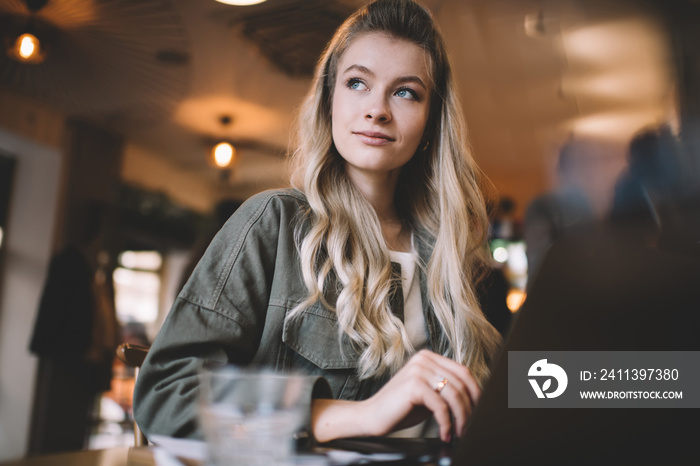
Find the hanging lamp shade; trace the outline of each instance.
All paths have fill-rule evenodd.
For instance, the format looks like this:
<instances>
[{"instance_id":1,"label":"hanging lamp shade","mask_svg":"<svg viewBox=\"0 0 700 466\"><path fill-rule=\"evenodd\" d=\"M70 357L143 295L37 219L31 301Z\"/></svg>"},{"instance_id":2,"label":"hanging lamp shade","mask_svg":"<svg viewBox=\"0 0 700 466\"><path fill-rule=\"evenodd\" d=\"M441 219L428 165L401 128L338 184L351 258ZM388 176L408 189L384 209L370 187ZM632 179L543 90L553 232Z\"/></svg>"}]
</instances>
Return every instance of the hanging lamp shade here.
<instances>
[{"instance_id":1,"label":"hanging lamp shade","mask_svg":"<svg viewBox=\"0 0 700 466\"><path fill-rule=\"evenodd\" d=\"M187 91L190 71L189 60L190 47L184 27L170 0L108 1L82 0L50 0L36 9L36 0L0 0L0 30L7 48L9 41L16 41L24 27L32 26L45 47L45 55L40 63L27 63L11 58L11 53L0 54L0 87L39 99L72 116L79 116L107 123L112 127L123 128L154 122L169 114Z\"/></svg>"}]
</instances>

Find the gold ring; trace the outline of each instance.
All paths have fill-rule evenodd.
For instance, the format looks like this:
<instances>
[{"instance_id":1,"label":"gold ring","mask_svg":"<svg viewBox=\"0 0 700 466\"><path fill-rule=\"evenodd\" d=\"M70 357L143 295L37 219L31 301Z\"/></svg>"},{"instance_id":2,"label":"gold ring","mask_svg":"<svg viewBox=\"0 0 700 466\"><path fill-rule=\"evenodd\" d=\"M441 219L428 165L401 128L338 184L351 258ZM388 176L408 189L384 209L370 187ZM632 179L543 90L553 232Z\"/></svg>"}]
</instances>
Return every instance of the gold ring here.
<instances>
[{"instance_id":1,"label":"gold ring","mask_svg":"<svg viewBox=\"0 0 700 466\"><path fill-rule=\"evenodd\" d=\"M446 378L442 378L441 380L437 382L434 388L437 393L440 394L440 393L444 388L447 385L448 381Z\"/></svg>"}]
</instances>

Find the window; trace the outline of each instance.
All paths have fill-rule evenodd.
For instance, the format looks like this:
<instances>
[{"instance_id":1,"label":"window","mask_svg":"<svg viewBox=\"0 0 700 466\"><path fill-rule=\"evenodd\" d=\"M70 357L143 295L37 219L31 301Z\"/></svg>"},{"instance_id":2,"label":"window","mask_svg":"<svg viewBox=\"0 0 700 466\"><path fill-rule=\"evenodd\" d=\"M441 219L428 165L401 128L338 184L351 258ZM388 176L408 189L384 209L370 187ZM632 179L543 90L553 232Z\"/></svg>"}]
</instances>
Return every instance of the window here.
<instances>
[{"instance_id":1,"label":"window","mask_svg":"<svg viewBox=\"0 0 700 466\"><path fill-rule=\"evenodd\" d=\"M132 322L153 323L158 319L159 301L161 285L160 270L163 262L161 253L154 251L123 251L118 258L119 265L115 270L113 276L115 292L115 301L118 320L123 323Z\"/></svg>"}]
</instances>

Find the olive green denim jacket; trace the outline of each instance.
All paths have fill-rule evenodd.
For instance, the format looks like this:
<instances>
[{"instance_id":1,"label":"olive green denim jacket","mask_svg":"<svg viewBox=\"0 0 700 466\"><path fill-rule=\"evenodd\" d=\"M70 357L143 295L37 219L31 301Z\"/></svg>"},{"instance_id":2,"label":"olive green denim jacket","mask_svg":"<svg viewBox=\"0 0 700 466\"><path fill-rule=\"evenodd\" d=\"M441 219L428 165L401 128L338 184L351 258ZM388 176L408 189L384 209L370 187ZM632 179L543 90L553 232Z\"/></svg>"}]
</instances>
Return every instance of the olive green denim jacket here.
<instances>
[{"instance_id":1,"label":"olive green denim jacket","mask_svg":"<svg viewBox=\"0 0 700 466\"><path fill-rule=\"evenodd\" d=\"M336 314L319 303L314 304L295 319L284 320L288 313L307 296L294 235L299 212L308 207L304 194L291 189L264 192L249 199L237 210L216 236L178 297L151 348L139 375L134 394L134 413L136 421L145 433L185 437L201 437L197 416L199 374L202 370L228 364L269 368L281 372L293 372L309 375L308 402L314 397L356 400L368 398L385 383L386 379L361 380L356 372L358 354L345 338L339 343ZM425 278L421 271L421 290L431 349L441 351L442 334L427 302ZM416 235L416 245L422 262L427 263L430 247Z\"/></svg>"}]
</instances>

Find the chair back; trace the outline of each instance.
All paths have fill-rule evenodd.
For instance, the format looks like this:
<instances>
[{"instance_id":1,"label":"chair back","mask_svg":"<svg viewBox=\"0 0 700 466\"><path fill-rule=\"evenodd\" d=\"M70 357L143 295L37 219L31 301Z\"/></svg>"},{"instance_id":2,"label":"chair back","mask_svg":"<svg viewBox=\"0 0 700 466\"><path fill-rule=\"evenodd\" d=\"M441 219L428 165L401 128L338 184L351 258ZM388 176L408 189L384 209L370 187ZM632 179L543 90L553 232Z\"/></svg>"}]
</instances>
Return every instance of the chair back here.
<instances>
[{"instance_id":1,"label":"chair back","mask_svg":"<svg viewBox=\"0 0 700 466\"><path fill-rule=\"evenodd\" d=\"M134 368L134 378L137 379L140 368L146 357L150 348L146 346L137 345L128 343L121 343L116 350L116 355L119 360L127 366ZM145 435L140 429L134 420L134 430L135 446L144 446L148 445L148 440Z\"/></svg>"}]
</instances>

